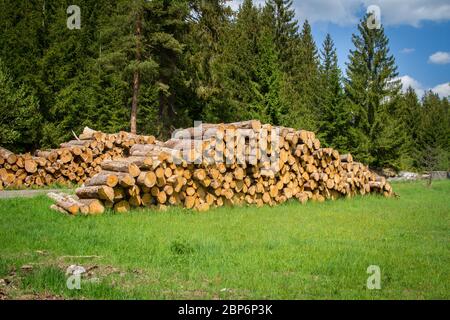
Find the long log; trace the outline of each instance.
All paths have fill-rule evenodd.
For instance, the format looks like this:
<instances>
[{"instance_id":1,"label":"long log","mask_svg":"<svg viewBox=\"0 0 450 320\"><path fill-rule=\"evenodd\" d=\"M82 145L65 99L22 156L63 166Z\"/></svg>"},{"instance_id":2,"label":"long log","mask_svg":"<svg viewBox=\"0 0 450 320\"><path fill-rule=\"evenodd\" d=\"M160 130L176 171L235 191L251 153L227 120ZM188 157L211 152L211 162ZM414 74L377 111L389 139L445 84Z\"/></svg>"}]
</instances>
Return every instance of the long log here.
<instances>
[{"instance_id":1,"label":"long log","mask_svg":"<svg viewBox=\"0 0 450 320\"><path fill-rule=\"evenodd\" d=\"M114 201L114 189L110 187L106 186L88 186L90 187L85 187L77 189L76 191L76 195L81 199L97 199L104 200L112 202Z\"/></svg>"},{"instance_id":2,"label":"long log","mask_svg":"<svg viewBox=\"0 0 450 320\"><path fill-rule=\"evenodd\" d=\"M123 160L111 160L105 161L101 163L101 168L104 170L119 172L129 173L133 178L138 177L141 171L137 165L125 159L121 159Z\"/></svg>"},{"instance_id":3,"label":"long log","mask_svg":"<svg viewBox=\"0 0 450 320\"><path fill-rule=\"evenodd\" d=\"M87 213L87 210L85 210L81 211L84 207L81 203L67 195L60 194L51 192L47 194L47 196L56 202L57 206L61 207L63 209L73 215L77 215L80 211L83 213Z\"/></svg>"},{"instance_id":4,"label":"long log","mask_svg":"<svg viewBox=\"0 0 450 320\"><path fill-rule=\"evenodd\" d=\"M88 186L101 186L103 185L114 188L119 182L119 178L117 174L109 172L100 172L100 173L96 175L87 181L85 185Z\"/></svg>"}]
</instances>

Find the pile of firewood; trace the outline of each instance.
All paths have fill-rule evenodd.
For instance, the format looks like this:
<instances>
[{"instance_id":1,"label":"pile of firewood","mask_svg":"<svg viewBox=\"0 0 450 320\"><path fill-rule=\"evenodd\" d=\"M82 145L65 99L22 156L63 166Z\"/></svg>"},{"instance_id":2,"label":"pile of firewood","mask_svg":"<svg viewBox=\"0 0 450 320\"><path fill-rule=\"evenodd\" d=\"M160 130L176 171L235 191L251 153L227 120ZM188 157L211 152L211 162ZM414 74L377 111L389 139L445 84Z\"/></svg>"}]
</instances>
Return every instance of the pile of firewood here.
<instances>
[{"instance_id":1,"label":"pile of firewood","mask_svg":"<svg viewBox=\"0 0 450 320\"><path fill-rule=\"evenodd\" d=\"M102 213L106 207L119 212L126 212L132 208L143 207L164 208L171 205L202 211L226 205L275 205L291 199L298 199L302 204L310 200L319 202L344 196L350 197L358 194L379 193L385 196L393 195L391 187L384 178L377 175L366 166L354 161L350 154L340 155L338 151L328 148L321 148L320 142L312 132L268 125L262 125L257 121L248 121L231 124L205 125L200 128L189 128L179 132L184 139L174 138L164 143L136 143L130 148L128 157L109 159L99 163L101 171L86 181L84 186L76 190L76 197L57 199L57 210L72 213ZM276 159L275 166L267 159Z\"/></svg>"},{"instance_id":2,"label":"pile of firewood","mask_svg":"<svg viewBox=\"0 0 450 320\"><path fill-rule=\"evenodd\" d=\"M0 148L0 190L6 187L16 187L14 188L51 185L56 183L61 185L70 184L81 184L101 171L100 163L106 160L120 158L128 155L129 149L135 144L152 144L157 142L153 136L143 136L135 135L125 132L120 132L116 134L107 134L87 128L85 128L82 134L74 140L61 144L59 149L43 151L38 150L33 155L29 154L17 155L3 148Z\"/></svg>"}]
</instances>

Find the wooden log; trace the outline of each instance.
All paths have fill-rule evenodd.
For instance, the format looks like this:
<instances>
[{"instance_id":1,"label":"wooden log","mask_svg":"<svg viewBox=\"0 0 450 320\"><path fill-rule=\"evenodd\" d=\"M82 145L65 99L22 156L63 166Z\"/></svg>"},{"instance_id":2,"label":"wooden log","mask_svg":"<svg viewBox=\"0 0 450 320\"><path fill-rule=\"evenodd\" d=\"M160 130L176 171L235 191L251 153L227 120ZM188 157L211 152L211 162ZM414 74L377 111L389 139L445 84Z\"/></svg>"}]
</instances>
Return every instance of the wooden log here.
<instances>
[{"instance_id":1,"label":"wooden log","mask_svg":"<svg viewBox=\"0 0 450 320\"><path fill-rule=\"evenodd\" d=\"M79 139L84 140L90 140L94 138L94 135L98 132L88 127L85 127L83 130L82 134L79 135Z\"/></svg>"},{"instance_id":2,"label":"wooden log","mask_svg":"<svg viewBox=\"0 0 450 320\"><path fill-rule=\"evenodd\" d=\"M62 150L58 151L59 155L59 160L60 158L61 163L65 164L71 162L73 160L73 156L69 149L60 149Z\"/></svg>"},{"instance_id":3,"label":"wooden log","mask_svg":"<svg viewBox=\"0 0 450 320\"><path fill-rule=\"evenodd\" d=\"M262 127L261 122L257 120L250 120L248 121L236 122L228 124L227 123L227 127L231 127L237 129L247 129L260 130Z\"/></svg>"},{"instance_id":4,"label":"wooden log","mask_svg":"<svg viewBox=\"0 0 450 320\"><path fill-rule=\"evenodd\" d=\"M353 162L353 158L351 154L342 154L344 155L340 155L340 161L343 162L351 163Z\"/></svg>"},{"instance_id":5,"label":"wooden log","mask_svg":"<svg viewBox=\"0 0 450 320\"><path fill-rule=\"evenodd\" d=\"M153 171L148 171L150 172L144 171L143 170L137 178L137 183L142 186L145 186L149 188L154 187L157 181L157 177Z\"/></svg>"},{"instance_id":6,"label":"wooden log","mask_svg":"<svg viewBox=\"0 0 450 320\"><path fill-rule=\"evenodd\" d=\"M78 201L86 208L87 208L89 214L95 215L99 214L103 214L105 210L105 208L101 201L100 201L97 199L79 199Z\"/></svg>"},{"instance_id":7,"label":"wooden log","mask_svg":"<svg viewBox=\"0 0 450 320\"><path fill-rule=\"evenodd\" d=\"M83 187L76 190L76 195L81 199L95 199L106 200L112 202L114 201L114 189L110 187L106 186L91 186L87 187Z\"/></svg>"},{"instance_id":8,"label":"wooden log","mask_svg":"<svg viewBox=\"0 0 450 320\"><path fill-rule=\"evenodd\" d=\"M58 212L66 214L71 214L63 208L55 204L54 204L50 206L50 210L51 209L55 211L59 211Z\"/></svg>"},{"instance_id":9,"label":"wooden log","mask_svg":"<svg viewBox=\"0 0 450 320\"><path fill-rule=\"evenodd\" d=\"M105 172L101 172L98 174L89 179L90 180L85 183L86 186L100 186L105 185L109 187L114 188L119 182L119 180L118 175L111 172L107 172L103 171Z\"/></svg>"},{"instance_id":10,"label":"wooden log","mask_svg":"<svg viewBox=\"0 0 450 320\"><path fill-rule=\"evenodd\" d=\"M201 203L195 207L195 210L199 212L205 212L209 210L210 209L210 205L207 203Z\"/></svg>"},{"instance_id":11,"label":"wooden log","mask_svg":"<svg viewBox=\"0 0 450 320\"><path fill-rule=\"evenodd\" d=\"M60 144L60 148L65 148L69 149L73 147L73 146L84 147L88 147L91 145L92 141L88 140L72 140L68 142Z\"/></svg>"},{"instance_id":12,"label":"wooden log","mask_svg":"<svg viewBox=\"0 0 450 320\"><path fill-rule=\"evenodd\" d=\"M118 172L113 173L118 177L119 181L119 183L118 183L121 187L128 188L129 188L135 185L136 184L136 180L130 174L126 173ZM106 172L105 170L104 172Z\"/></svg>"},{"instance_id":13,"label":"wooden log","mask_svg":"<svg viewBox=\"0 0 450 320\"><path fill-rule=\"evenodd\" d=\"M196 197L192 196L187 196L185 199L184 206L188 209L192 209L195 205L195 203Z\"/></svg>"},{"instance_id":14,"label":"wooden log","mask_svg":"<svg viewBox=\"0 0 450 320\"><path fill-rule=\"evenodd\" d=\"M35 156L46 159L51 162L55 162L58 158L58 154L57 151L54 150L42 151L39 150L35 152Z\"/></svg>"},{"instance_id":15,"label":"wooden log","mask_svg":"<svg viewBox=\"0 0 450 320\"><path fill-rule=\"evenodd\" d=\"M121 159L123 160L108 160L101 163L101 167L103 170L128 173L133 177L135 178L139 176L141 172L141 171L137 165L125 159Z\"/></svg>"},{"instance_id":16,"label":"wooden log","mask_svg":"<svg viewBox=\"0 0 450 320\"><path fill-rule=\"evenodd\" d=\"M165 204L167 200L167 196L165 192L164 191L160 191L157 196L157 201L161 204Z\"/></svg>"},{"instance_id":17,"label":"wooden log","mask_svg":"<svg viewBox=\"0 0 450 320\"><path fill-rule=\"evenodd\" d=\"M11 165L17 162L17 157L15 154L8 150L4 148L0 147L0 158L4 159L5 162Z\"/></svg>"},{"instance_id":18,"label":"wooden log","mask_svg":"<svg viewBox=\"0 0 450 320\"><path fill-rule=\"evenodd\" d=\"M154 162L152 157L141 157L133 156L127 158L127 161L136 165L139 169L144 170L150 170L153 168L153 164Z\"/></svg>"},{"instance_id":19,"label":"wooden log","mask_svg":"<svg viewBox=\"0 0 450 320\"><path fill-rule=\"evenodd\" d=\"M83 207L81 203L74 199L70 196L65 194L51 192L47 194L48 197L55 201L58 206L62 208L66 211L73 215L74 215L78 214ZM86 213L86 211L82 211L82 213Z\"/></svg>"},{"instance_id":20,"label":"wooden log","mask_svg":"<svg viewBox=\"0 0 450 320\"><path fill-rule=\"evenodd\" d=\"M35 173L37 170L37 162L33 159L28 159L24 161L24 167L26 171L26 172L31 173Z\"/></svg>"},{"instance_id":21,"label":"wooden log","mask_svg":"<svg viewBox=\"0 0 450 320\"><path fill-rule=\"evenodd\" d=\"M128 201L124 200L119 202L114 205L114 211L120 213L125 213L129 211L130 209L130 205Z\"/></svg>"},{"instance_id":22,"label":"wooden log","mask_svg":"<svg viewBox=\"0 0 450 320\"><path fill-rule=\"evenodd\" d=\"M161 149L157 146L153 144L137 144L130 148L130 155L133 156L146 156L152 154L153 151L155 150L159 150Z\"/></svg>"},{"instance_id":23,"label":"wooden log","mask_svg":"<svg viewBox=\"0 0 450 320\"><path fill-rule=\"evenodd\" d=\"M262 125L259 121L252 120L228 124L204 124L201 132L203 140L188 141L172 139L163 143L151 137L134 135L126 132L107 134L86 128L80 136L81 140L73 140L61 145L61 149L35 152L35 158L29 154L12 156L16 159L8 161L0 152L0 189L11 184L29 186L68 182L81 183L87 180L86 187L76 191L82 199L92 202L98 212L102 211L98 204L111 208L120 203L118 210L128 211L130 206L171 205L182 204L186 207L196 209L229 204L237 205L245 202L259 206L264 204L275 205L296 196L302 203L305 198L317 201L336 198L335 193L348 195L363 194L373 191L388 195L393 193L391 186L371 172L366 166L355 162L350 154L341 156L336 150L329 148L320 148L320 142L312 132L268 125ZM208 156L219 159L224 157L233 162L212 164L206 161L190 164L181 159L181 153L173 149L187 149L190 160L201 160L199 151L210 146L216 148L209 151ZM254 129L256 137L254 141L241 134L228 141L220 141L223 135L238 129ZM262 153L253 150L258 144L266 154L279 157L279 167L273 171L268 161L261 161ZM271 146L274 130L279 134L278 147ZM192 138L199 128L187 128L186 131ZM235 157L236 153L242 153L246 157ZM250 162L250 155L256 157L254 162ZM123 158L128 153L131 157Z\"/></svg>"}]
</instances>

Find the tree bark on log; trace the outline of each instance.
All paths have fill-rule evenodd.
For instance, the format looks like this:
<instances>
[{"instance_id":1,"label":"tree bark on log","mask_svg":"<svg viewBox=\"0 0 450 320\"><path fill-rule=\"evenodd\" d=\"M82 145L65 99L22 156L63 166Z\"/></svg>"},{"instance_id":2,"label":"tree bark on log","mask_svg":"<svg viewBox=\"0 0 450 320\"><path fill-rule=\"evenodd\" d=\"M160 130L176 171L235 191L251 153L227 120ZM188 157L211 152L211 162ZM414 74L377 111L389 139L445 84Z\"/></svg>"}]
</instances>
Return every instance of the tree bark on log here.
<instances>
[{"instance_id":1,"label":"tree bark on log","mask_svg":"<svg viewBox=\"0 0 450 320\"><path fill-rule=\"evenodd\" d=\"M88 186L90 187L85 187L77 189L76 191L76 195L81 199L95 199L106 200L112 202L114 201L114 192L113 188L106 186Z\"/></svg>"},{"instance_id":2,"label":"tree bark on log","mask_svg":"<svg viewBox=\"0 0 450 320\"><path fill-rule=\"evenodd\" d=\"M128 173L133 177L135 178L139 176L140 172L140 171L139 167L135 164L125 159L121 160L111 160L102 162L101 167L104 170L118 172Z\"/></svg>"},{"instance_id":3,"label":"tree bark on log","mask_svg":"<svg viewBox=\"0 0 450 320\"><path fill-rule=\"evenodd\" d=\"M100 173L96 175L86 182L85 186L97 186L106 185L106 186L114 188L119 182L119 178L118 178L117 174L109 172L100 172Z\"/></svg>"}]
</instances>

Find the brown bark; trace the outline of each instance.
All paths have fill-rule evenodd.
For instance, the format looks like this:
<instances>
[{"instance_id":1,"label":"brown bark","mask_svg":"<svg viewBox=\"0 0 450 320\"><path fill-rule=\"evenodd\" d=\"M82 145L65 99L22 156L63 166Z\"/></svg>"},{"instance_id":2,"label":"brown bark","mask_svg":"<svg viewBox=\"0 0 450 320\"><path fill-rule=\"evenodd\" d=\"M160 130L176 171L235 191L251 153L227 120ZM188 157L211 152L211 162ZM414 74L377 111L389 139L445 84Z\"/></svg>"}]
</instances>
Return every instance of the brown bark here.
<instances>
[{"instance_id":1,"label":"brown bark","mask_svg":"<svg viewBox=\"0 0 450 320\"><path fill-rule=\"evenodd\" d=\"M137 121L138 103L138 99L140 88L141 81L140 76L140 71L135 69L133 77L133 91L130 122L130 130L132 134L136 134L137 130ZM135 30L136 45L135 58L138 63L142 62L141 61L141 32L142 26L141 15L139 12L136 19Z\"/></svg>"}]
</instances>

